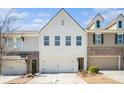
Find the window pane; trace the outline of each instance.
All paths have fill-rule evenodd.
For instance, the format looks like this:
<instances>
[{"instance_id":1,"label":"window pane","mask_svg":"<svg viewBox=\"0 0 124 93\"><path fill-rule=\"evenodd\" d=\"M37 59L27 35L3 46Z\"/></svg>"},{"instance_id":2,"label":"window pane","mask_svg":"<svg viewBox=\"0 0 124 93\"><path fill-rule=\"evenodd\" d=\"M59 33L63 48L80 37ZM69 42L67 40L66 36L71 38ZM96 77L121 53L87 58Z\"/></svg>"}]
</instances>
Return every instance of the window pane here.
<instances>
[{"instance_id":1,"label":"window pane","mask_svg":"<svg viewBox=\"0 0 124 93\"><path fill-rule=\"evenodd\" d=\"M10 38L8 40L8 47L12 48L13 46L13 40L14 39Z\"/></svg>"},{"instance_id":2,"label":"window pane","mask_svg":"<svg viewBox=\"0 0 124 93\"><path fill-rule=\"evenodd\" d=\"M71 36L66 36L66 46L71 46Z\"/></svg>"},{"instance_id":3,"label":"window pane","mask_svg":"<svg viewBox=\"0 0 124 93\"><path fill-rule=\"evenodd\" d=\"M76 44L77 46L81 46L82 45L81 41L82 43L82 37L81 36L77 36L76 39Z\"/></svg>"},{"instance_id":4,"label":"window pane","mask_svg":"<svg viewBox=\"0 0 124 93\"><path fill-rule=\"evenodd\" d=\"M22 43L21 38L17 38L16 43L16 48L21 48L21 41Z\"/></svg>"},{"instance_id":5,"label":"window pane","mask_svg":"<svg viewBox=\"0 0 124 93\"><path fill-rule=\"evenodd\" d=\"M119 21L118 23L118 27L121 28L122 28L122 21Z\"/></svg>"},{"instance_id":6,"label":"window pane","mask_svg":"<svg viewBox=\"0 0 124 93\"><path fill-rule=\"evenodd\" d=\"M96 21L97 28L100 28L100 21L98 21L100 20Z\"/></svg>"},{"instance_id":7,"label":"window pane","mask_svg":"<svg viewBox=\"0 0 124 93\"><path fill-rule=\"evenodd\" d=\"M101 34L96 34L95 36L95 40L96 44L101 44Z\"/></svg>"},{"instance_id":8,"label":"window pane","mask_svg":"<svg viewBox=\"0 0 124 93\"><path fill-rule=\"evenodd\" d=\"M60 36L55 36L55 46L59 46L60 44Z\"/></svg>"},{"instance_id":9,"label":"window pane","mask_svg":"<svg viewBox=\"0 0 124 93\"><path fill-rule=\"evenodd\" d=\"M48 46L49 44L49 36L44 36L44 46Z\"/></svg>"},{"instance_id":10,"label":"window pane","mask_svg":"<svg viewBox=\"0 0 124 93\"><path fill-rule=\"evenodd\" d=\"M117 34L117 43L119 44L123 44L123 34Z\"/></svg>"}]
</instances>

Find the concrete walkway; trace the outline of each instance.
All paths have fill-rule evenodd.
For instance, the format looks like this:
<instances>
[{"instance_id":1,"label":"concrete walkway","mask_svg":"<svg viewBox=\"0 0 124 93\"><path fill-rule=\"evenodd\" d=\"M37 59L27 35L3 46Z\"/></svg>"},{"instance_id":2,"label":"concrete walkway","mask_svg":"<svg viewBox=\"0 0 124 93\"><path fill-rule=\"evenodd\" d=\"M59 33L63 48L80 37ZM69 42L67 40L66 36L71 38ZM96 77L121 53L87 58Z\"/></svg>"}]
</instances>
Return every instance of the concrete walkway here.
<instances>
[{"instance_id":1,"label":"concrete walkway","mask_svg":"<svg viewBox=\"0 0 124 93\"><path fill-rule=\"evenodd\" d=\"M122 83L124 83L124 70L120 71L99 71L102 73L106 76L110 78L121 82Z\"/></svg>"},{"instance_id":2,"label":"concrete walkway","mask_svg":"<svg viewBox=\"0 0 124 93\"><path fill-rule=\"evenodd\" d=\"M58 74L41 74L40 76L36 77L27 83L30 84L86 84L86 82L82 79L75 73L60 73Z\"/></svg>"},{"instance_id":3,"label":"concrete walkway","mask_svg":"<svg viewBox=\"0 0 124 93\"><path fill-rule=\"evenodd\" d=\"M15 78L20 77L18 76L0 76L0 84L5 83Z\"/></svg>"}]
</instances>

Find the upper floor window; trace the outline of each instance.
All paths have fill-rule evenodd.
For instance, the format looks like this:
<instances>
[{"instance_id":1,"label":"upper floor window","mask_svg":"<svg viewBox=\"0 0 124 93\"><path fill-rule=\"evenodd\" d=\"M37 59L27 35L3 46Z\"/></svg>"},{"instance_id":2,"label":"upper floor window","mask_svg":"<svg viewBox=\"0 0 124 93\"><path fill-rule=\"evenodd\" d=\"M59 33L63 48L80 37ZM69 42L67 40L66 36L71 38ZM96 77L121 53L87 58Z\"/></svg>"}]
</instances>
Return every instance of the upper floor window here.
<instances>
[{"instance_id":1,"label":"upper floor window","mask_svg":"<svg viewBox=\"0 0 124 93\"><path fill-rule=\"evenodd\" d=\"M118 21L118 28L122 28L122 21Z\"/></svg>"},{"instance_id":2,"label":"upper floor window","mask_svg":"<svg viewBox=\"0 0 124 93\"><path fill-rule=\"evenodd\" d=\"M76 44L77 46L81 46L82 44L82 37L81 36L77 36L76 39Z\"/></svg>"},{"instance_id":3,"label":"upper floor window","mask_svg":"<svg viewBox=\"0 0 124 93\"><path fill-rule=\"evenodd\" d=\"M55 46L60 46L60 36L55 36Z\"/></svg>"},{"instance_id":4,"label":"upper floor window","mask_svg":"<svg viewBox=\"0 0 124 93\"><path fill-rule=\"evenodd\" d=\"M117 44L123 44L124 40L124 35L122 34L117 34Z\"/></svg>"},{"instance_id":5,"label":"upper floor window","mask_svg":"<svg viewBox=\"0 0 124 93\"><path fill-rule=\"evenodd\" d=\"M21 38L17 38L16 41L16 48L17 48L21 49L22 47L22 39Z\"/></svg>"},{"instance_id":6,"label":"upper floor window","mask_svg":"<svg viewBox=\"0 0 124 93\"><path fill-rule=\"evenodd\" d=\"M100 28L100 20L97 20L96 23L96 28Z\"/></svg>"},{"instance_id":7,"label":"upper floor window","mask_svg":"<svg viewBox=\"0 0 124 93\"><path fill-rule=\"evenodd\" d=\"M8 38L7 42L7 46L10 48L12 48L14 43L13 40L13 38Z\"/></svg>"},{"instance_id":8,"label":"upper floor window","mask_svg":"<svg viewBox=\"0 0 124 93\"><path fill-rule=\"evenodd\" d=\"M66 36L66 46L71 46L71 36Z\"/></svg>"},{"instance_id":9,"label":"upper floor window","mask_svg":"<svg viewBox=\"0 0 124 93\"><path fill-rule=\"evenodd\" d=\"M103 44L103 37L104 39L103 34L99 33L95 33L97 34L94 34L93 41L94 39L94 44Z\"/></svg>"},{"instance_id":10,"label":"upper floor window","mask_svg":"<svg viewBox=\"0 0 124 93\"><path fill-rule=\"evenodd\" d=\"M44 46L49 46L49 36L44 36Z\"/></svg>"}]
</instances>

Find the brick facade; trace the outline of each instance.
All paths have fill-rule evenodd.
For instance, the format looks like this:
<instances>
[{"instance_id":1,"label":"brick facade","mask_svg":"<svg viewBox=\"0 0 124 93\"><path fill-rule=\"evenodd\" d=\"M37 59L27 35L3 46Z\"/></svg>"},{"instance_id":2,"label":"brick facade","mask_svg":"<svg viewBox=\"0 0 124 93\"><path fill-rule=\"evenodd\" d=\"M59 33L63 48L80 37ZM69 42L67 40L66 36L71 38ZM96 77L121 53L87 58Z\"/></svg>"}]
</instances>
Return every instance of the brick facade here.
<instances>
[{"instance_id":1,"label":"brick facade","mask_svg":"<svg viewBox=\"0 0 124 93\"><path fill-rule=\"evenodd\" d=\"M120 56L121 59L120 60L121 61L121 69L124 69L124 47L120 48L119 47L108 47L108 48L107 47L105 48L105 47L88 47L88 59L89 59L89 56ZM88 61L90 61L88 60Z\"/></svg>"}]
</instances>

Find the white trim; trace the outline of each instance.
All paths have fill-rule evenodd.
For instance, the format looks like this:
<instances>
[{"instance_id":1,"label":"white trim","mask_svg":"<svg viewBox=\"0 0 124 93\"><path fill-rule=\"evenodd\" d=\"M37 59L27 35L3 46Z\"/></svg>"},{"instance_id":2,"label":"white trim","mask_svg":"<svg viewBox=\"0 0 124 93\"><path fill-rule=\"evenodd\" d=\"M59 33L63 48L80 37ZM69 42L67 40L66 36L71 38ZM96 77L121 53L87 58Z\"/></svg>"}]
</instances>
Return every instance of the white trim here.
<instances>
[{"instance_id":1,"label":"white trim","mask_svg":"<svg viewBox=\"0 0 124 93\"><path fill-rule=\"evenodd\" d=\"M121 57L117 55L112 56L110 55L108 56L88 56L91 57L118 57L118 70L122 69L121 68Z\"/></svg>"},{"instance_id":2,"label":"white trim","mask_svg":"<svg viewBox=\"0 0 124 93\"><path fill-rule=\"evenodd\" d=\"M108 55L104 56L88 56L91 57L121 57L117 55L112 56L110 55L106 56Z\"/></svg>"}]
</instances>

